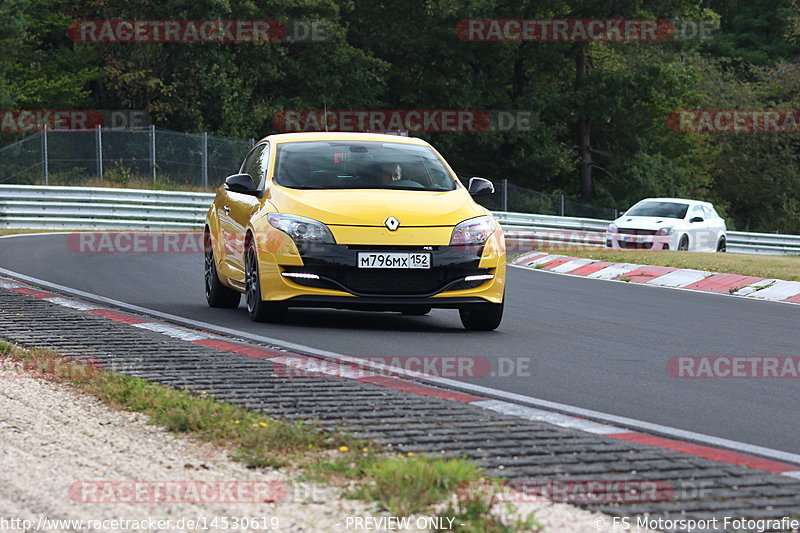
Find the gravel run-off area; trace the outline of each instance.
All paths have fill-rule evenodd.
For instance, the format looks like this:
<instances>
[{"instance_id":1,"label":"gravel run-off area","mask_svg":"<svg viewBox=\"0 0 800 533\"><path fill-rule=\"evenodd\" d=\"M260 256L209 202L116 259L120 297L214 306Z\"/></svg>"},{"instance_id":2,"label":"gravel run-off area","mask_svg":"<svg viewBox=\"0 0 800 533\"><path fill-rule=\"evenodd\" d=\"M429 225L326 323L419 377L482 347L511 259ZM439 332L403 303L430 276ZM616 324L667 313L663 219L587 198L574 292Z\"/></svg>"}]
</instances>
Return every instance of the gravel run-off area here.
<instances>
[{"instance_id":1,"label":"gravel run-off area","mask_svg":"<svg viewBox=\"0 0 800 533\"><path fill-rule=\"evenodd\" d=\"M229 458L229 450L171 434L147 422L146 416L112 410L93 397L72 389L68 385L28 376L9 360L0 363L0 480L0 531L71 531L283 531L287 532L416 531L436 517L447 527L448 519L435 514L410 517L411 529L399 527L400 523L373 503L344 498L341 488L297 480L299 473L283 469L251 470ZM547 533L582 533L614 530L610 517L561 503L538 501L516 504L518 512L526 515L532 511ZM72 520L72 524L53 522L59 520ZM629 533L643 530L625 529Z\"/></svg>"}]
</instances>

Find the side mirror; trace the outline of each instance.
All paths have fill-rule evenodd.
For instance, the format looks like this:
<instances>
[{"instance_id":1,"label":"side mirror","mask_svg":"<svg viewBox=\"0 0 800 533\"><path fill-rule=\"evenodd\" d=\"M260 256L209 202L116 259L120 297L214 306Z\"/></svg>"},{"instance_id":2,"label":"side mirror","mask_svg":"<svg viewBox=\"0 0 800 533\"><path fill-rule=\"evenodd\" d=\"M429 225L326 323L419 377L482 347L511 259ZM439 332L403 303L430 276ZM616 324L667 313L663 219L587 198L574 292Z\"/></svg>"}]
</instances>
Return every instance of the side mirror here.
<instances>
[{"instance_id":1,"label":"side mirror","mask_svg":"<svg viewBox=\"0 0 800 533\"><path fill-rule=\"evenodd\" d=\"M477 177L472 177L469 181L468 187L468 191L470 195L475 196L487 195L492 194L495 192L494 186L491 181L483 178Z\"/></svg>"},{"instance_id":2,"label":"side mirror","mask_svg":"<svg viewBox=\"0 0 800 533\"><path fill-rule=\"evenodd\" d=\"M259 197L262 196L252 178L249 174L234 174L226 178L224 184L226 189L233 192Z\"/></svg>"},{"instance_id":3,"label":"side mirror","mask_svg":"<svg viewBox=\"0 0 800 533\"><path fill-rule=\"evenodd\" d=\"M699 217L694 217L690 220L690 224L691 223L703 222L705 218L697 216Z\"/></svg>"}]
</instances>

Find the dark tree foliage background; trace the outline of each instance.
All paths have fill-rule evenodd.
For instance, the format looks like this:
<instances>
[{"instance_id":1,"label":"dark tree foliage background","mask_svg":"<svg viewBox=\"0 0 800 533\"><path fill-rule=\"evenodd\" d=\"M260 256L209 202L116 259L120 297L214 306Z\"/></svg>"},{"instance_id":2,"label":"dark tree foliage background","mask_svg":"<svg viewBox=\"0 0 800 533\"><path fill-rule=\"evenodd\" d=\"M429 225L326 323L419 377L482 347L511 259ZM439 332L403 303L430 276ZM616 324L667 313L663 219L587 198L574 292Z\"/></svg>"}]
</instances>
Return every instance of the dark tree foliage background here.
<instances>
[{"instance_id":1,"label":"dark tree foliage background","mask_svg":"<svg viewBox=\"0 0 800 533\"><path fill-rule=\"evenodd\" d=\"M443 109L532 111L538 119L532 131L420 134L438 147L460 173L509 180L517 185L547 192L558 192L611 207L625 208L645 196L686 196L714 201L736 229L800 233L800 163L797 134L775 133L700 134L671 131L665 123L670 112L683 109L800 109L800 43L798 37L800 10L795 0L358 0L3 0L0 4L0 109L146 109L159 127L239 137L260 137L274 132L272 121L277 111L309 109ZM326 21L328 39L322 42L288 42L249 44L92 44L71 41L66 26L76 19L262 19ZM718 30L711 40L641 43L466 42L455 31L458 21L469 18L663 18L713 21Z\"/></svg>"}]
</instances>

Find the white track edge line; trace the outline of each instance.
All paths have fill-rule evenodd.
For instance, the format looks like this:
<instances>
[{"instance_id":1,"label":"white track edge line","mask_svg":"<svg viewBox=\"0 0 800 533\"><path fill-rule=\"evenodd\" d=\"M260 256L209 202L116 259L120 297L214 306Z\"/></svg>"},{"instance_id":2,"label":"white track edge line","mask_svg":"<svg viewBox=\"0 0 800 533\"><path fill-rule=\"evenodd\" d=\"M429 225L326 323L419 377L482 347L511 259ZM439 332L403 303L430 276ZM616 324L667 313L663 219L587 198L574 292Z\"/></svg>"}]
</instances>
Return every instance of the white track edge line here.
<instances>
[{"instance_id":1,"label":"white track edge line","mask_svg":"<svg viewBox=\"0 0 800 533\"><path fill-rule=\"evenodd\" d=\"M43 235L67 235L71 233L90 232L94 230L81 230L77 231L65 230L63 231L38 231L30 233L21 233L4 235L0 236L0 239L4 239L18 237L27 237Z\"/></svg>"},{"instance_id":2,"label":"white track edge line","mask_svg":"<svg viewBox=\"0 0 800 533\"><path fill-rule=\"evenodd\" d=\"M583 418L587 418L671 437L729 449L735 451L757 455L772 459L800 464L800 455L782 451L671 427L541 399L441 377L421 377L417 374L411 377L475 394L482 394L508 400L512 403L532 405ZM303 345L193 320L149 309L38 279L5 269L0 268L0 274L16 277L25 281L117 307L210 331L263 342L349 362L366 363L363 359L318 349ZM416 374L406 370L373 363L373 367L396 372L401 375Z\"/></svg>"}]
</instances>

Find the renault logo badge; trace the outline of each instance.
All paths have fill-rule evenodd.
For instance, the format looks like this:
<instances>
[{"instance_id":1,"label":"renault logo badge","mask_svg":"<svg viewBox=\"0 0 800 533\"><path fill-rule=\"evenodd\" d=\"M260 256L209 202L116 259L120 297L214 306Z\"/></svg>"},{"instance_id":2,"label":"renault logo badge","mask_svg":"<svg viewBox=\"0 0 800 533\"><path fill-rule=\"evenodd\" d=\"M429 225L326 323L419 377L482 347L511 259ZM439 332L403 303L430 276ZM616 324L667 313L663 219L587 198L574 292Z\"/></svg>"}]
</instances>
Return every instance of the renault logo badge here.
<instances>
[{"instance_id":1,"label":"renault logo badge","mask_svg":"<svg viewBox=\"0 0 800 533\"><path fill-rule=\"evenodd\" d=\"M384 223L387 228L391 231L394 231L398 229L400 225L400 222L394 217L391 216L386 219Z\"/></svg>"}]
</instances>

